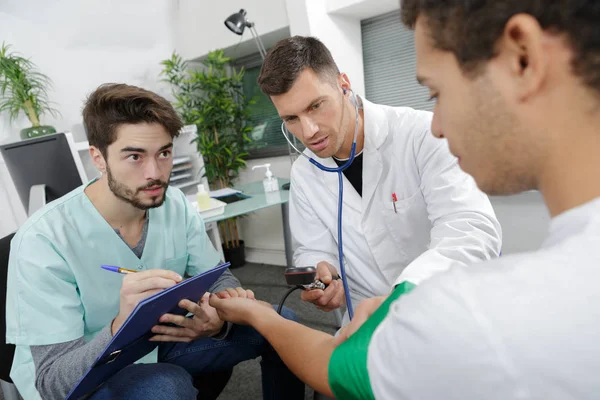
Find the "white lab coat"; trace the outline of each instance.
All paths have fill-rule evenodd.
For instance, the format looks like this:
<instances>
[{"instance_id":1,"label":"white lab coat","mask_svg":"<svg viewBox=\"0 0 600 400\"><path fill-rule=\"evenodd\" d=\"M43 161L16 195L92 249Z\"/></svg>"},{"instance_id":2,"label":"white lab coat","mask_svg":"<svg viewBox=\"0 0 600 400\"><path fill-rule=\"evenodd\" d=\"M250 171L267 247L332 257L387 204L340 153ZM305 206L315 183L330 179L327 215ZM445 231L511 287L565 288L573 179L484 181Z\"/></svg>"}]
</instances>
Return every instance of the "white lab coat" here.
<instances>
[{"instance_id":1,"label":"white lab coat","mask_svg":"<svg viewBox=\"0 0 600 400\"><path fill-rule=\"evenodd\" d=\"M451 155L445 140L436 139L430 132L432 113L405 108L396 108L374 104L363 99L364 114L363 187L362 198L344 176L343 217L343 245L346 270L352 301L355 308L362 299L387 294L397 284L405 280L417 284L456 263L465 264L498 256L501 248L501 229L489 200L476 186L474 180L459 168L456 158ZM337 239L338 197L338 174L320 170L300 156L291 169L290 222L294 248L294 261L296 266L314 266L321 261L327 261L339 269ZM322 159L307 149L305 153L326 166L337 167L332 158ZM397 194L396 213L392 201L392 192Z\"/></svg>"}]
</instances>

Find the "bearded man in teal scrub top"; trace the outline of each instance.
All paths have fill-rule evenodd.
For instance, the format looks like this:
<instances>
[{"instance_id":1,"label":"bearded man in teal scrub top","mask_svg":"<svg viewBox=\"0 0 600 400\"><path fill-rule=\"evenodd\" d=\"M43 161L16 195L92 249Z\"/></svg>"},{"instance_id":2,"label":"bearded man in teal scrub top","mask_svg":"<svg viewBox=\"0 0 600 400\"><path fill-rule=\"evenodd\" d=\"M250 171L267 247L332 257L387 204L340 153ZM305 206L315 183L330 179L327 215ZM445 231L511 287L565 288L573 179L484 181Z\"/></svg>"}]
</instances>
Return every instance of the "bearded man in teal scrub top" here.
<instances>
[{"instance_id":1,"label":"bearded man in teal scrub top","mask_svg":"<svg viewBox=\"0 0 600 400\"><path fill-rule=\"evenodd\" d=\"M108 84L100 87L88 98L83 113L92 159L102 176L49 204L34 214L21 228L12 241L8 275L7 310L7 342L17 344L11 376L24 399L64 399L118 330L139 301L180 281L184 275L192 276L210 269L219 263L219 256L206 235L204 223L180 190L168 186L172 165L173 140L181 130L182 124L173 107L163 98L149 91L122 84ZM185 300L178 305L194 314L192 318L166 314L160 321L176 326L155 326L153 340L161 342L157 350L113 377L92 395L92 399L161 398L196 399L196 393L191 376L231 368L241 361L262 356L264 398L304 398L304 385L292 375L269 345L254 329L224 323L209 304L206 296L198 304ZM251 296L227 270L211 288L212 292L224 290ZM136 274L121 275L103 270L100 265L114 265L137 270Z\"/></svg>"}]
</instances>

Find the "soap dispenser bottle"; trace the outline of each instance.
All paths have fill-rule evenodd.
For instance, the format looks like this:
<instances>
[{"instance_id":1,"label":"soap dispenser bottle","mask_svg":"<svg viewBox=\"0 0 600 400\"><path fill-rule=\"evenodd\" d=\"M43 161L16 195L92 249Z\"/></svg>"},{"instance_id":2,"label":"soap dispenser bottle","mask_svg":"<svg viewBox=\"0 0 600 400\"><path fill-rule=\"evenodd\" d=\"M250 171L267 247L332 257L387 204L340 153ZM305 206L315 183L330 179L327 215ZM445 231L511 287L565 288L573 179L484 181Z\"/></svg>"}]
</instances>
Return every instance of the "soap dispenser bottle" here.
<instances>
[{"instance_id":1,"label":"soap dispenser bottle","mask_svg":"<svg viewBox=\"0 0 600 400\"><path fill-rule=\"evenodd\" d=\"M196 196L198 209L201 211L207 210L211 208L211 202L209 194L206 191L203 184L198 184L197 186L198 192Z\"/></svg>"},{"instance_id":2,"label":"soap dispenser bottle","mask_svg":"<svg viewBox=\"0 0 600 400\"><path fill-rule=\"evenodd\" d=\"M263 183L265 193L273 192L279 190L278 182L277 178L273 177L273 175L270 169L271 164L268 163L263 165L259 165L252 167L252 171L258 168L266 168L266 172L265 177Z\"/></svg>"}]
</instances>

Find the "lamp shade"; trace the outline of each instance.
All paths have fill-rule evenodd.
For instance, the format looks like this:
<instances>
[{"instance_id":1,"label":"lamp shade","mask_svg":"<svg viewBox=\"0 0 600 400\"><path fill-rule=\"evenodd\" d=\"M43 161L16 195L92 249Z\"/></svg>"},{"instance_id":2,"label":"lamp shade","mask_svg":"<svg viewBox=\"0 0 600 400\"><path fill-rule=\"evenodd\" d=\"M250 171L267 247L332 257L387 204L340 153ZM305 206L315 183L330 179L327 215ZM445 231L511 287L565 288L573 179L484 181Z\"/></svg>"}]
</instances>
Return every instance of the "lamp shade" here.
<instances>
[{"instance_id":1,"label":"lamp shade","mask_svg":"<svg viewBox=\"0 0 600 400\"><path fill-rule=\"evenodd\" d=\"M238 35L242 35L247 24L246 17L246 12L243 8L240 11L229 16L224 22L228 29L229 29L233 32Z\"/></svg>"}]
</instances>

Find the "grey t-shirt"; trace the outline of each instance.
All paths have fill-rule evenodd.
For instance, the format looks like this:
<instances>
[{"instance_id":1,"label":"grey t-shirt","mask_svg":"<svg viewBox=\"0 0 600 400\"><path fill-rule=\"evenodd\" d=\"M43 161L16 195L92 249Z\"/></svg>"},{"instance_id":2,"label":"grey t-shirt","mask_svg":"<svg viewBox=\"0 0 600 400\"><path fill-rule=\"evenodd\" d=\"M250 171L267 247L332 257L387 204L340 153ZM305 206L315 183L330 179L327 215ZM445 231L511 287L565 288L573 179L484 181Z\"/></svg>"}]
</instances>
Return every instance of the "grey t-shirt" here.
<instances>
[{"instance_id":1,"label":"grey t-shirt","mask_svg":"<svg viewBox=\"0 0 600 400\"><path fill-rule=\"evenodd\" d=\"M46 345L37 345L30 348L36 371L36 380L35 385L42 398L49 400L64 399L76 383L87 371L112 338L110 325L102 329L94 339L86 344L83 337L69 342ZM240 287L240 282L227 269L208 291L214 293L230 288ZM141 258L146 241L149 223L148 212L146 218L140 239L136 246L130 248L138 258ZM212 339L220 340L225 339L231 328L231 322L224 326L223 333ZM118 229L114 231L122 238Z\"/></svg>"},{"instance_id":2,"label":"grey t-shirt","mask_svg":"<svg viewBox=\"0 0 600 400\"><path fill-rule=\"evenodd\" d=\"M147 211L142 231L141 237L136 246L132 247L128 245L136 256L141 259L146 241L149 223L149 214ZM122 236L119 229L116 227L115 231L127 245L127 243Z\"/></svg>"}]
</instances>

